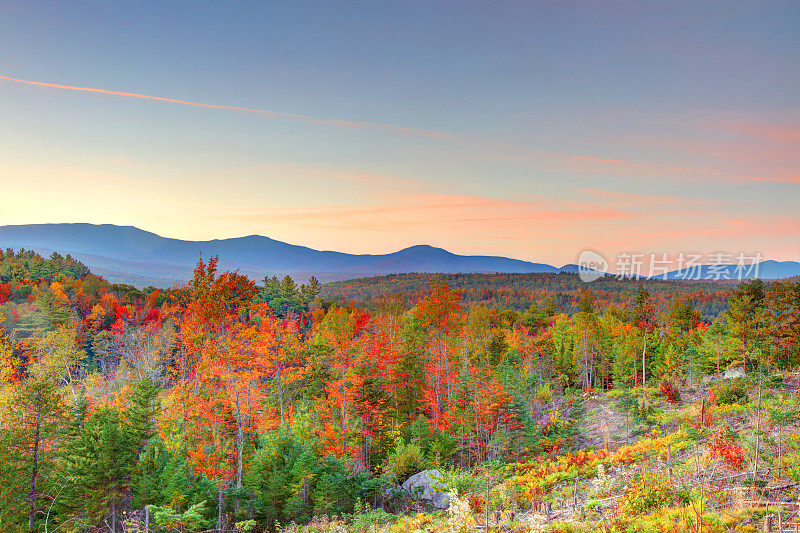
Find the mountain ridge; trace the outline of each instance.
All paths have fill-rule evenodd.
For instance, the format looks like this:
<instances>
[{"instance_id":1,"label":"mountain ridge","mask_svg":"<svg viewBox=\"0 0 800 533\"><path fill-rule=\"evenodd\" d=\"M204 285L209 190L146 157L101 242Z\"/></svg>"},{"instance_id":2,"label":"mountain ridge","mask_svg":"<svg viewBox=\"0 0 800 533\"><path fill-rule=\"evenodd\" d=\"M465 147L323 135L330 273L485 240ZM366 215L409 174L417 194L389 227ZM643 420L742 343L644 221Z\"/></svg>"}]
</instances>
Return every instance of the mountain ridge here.
<instances>
[{"instance_id":1,"label":"mountain ridge","mask_svg":"<svg viewBox=\"0 0 800 533\"><path fill-rule=\"evenodd\" d=\"M316 250L305 246L286 243L266 236L256 235L200 241L191 241L166 237L132 226L119 226L108 224L69 223L0 226L0 247L25 248L46 253L54 251L69 253L97 272L119 282L128 282L128 278L139 280L138 284L146 283L163 286L188 279L199 257L219 255L221 268L236 269L257 279L267 275L291 275L299 279L314 275L322 281L329 281L383 274L409 272L558 272L557 268L550 265L496 256L476 255L461 255L426 244L419 244L386 254L351 254L329 250Z\"/></svg>"},{"instance_id":2,"label":"mountain ridge","mask_svg":"<svg viewBox=\"0 0 800 533\"><path fill-rule=\"evenodd\" d=\"M0 226L0 248L24 248L47 254L53 252L68 253L113 282L164 287L190 279L198 258L219 255L221 269L238 270L258 281L267 275L290 275L301 282L313 275L322 281L337 281L355 278L404 273L539 273L578 272L577 264L567 264L559 268L551 265L492 255L461 255L427 244L414 245L387 254L352 254L330 250L319 250L254 234L231 238L191 241L167 237L130 225L75 223L52 223ZM760 278L782 278L800 274L800 262L766 260L760 264ZM667 279L680 279L681 270L667 274ZM708 265L699 270L707 274Z\"/></svg>"}]
</instances>

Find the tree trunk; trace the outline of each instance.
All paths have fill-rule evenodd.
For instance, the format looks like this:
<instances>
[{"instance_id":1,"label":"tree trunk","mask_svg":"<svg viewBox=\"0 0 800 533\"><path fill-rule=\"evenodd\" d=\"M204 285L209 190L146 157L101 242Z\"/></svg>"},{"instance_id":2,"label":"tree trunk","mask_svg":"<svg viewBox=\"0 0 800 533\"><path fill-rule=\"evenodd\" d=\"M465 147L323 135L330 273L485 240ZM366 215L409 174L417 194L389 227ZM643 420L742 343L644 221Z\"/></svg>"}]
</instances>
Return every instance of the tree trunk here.
<instances>
[{"instance_id":1,"label":"tree trunk","mask_svg":"<svg viewBox=\"0 0 800 533\"><path fill-rule=\"evenodd\" d=\"M222 514L223 502L222 489L221 484L218 490L218 513L217 526L217 530L221 532L222 530Z\"/></svg>"},{"instance_id":2,"label":"tree trunk","mask_svg":"<svg viewBox=\"0 0 800 533\"><path fill-rule=\"evenodd\" d=\"M445 336L443 340L443 347L442 351L444 355L445 370L447 379L446 382L446 401L445 410L448 408L452 400L452 385L451 381L449 377L450 373L449 356L448 352L447 337Z\"/></svg>"},{"instance_id":3,"label":"tree trunk","mask_svg":"<svg viewBox=\"0 0 800 533\"><path fill-rule=\"evenodd\" d=\"M35 518L36 510L35 506L36 500L36 485L38 473L38 453L41 435L40 436L41 420L41 406L37 404L36 411L36 422L33 447L32 469L31 476L31 487L29 495L29 516L28 525L30 532L34 531Z\"/></svg>"},{"instance_id":4,"label":"tree trunk","mask_svg":"<svg viewBox=\"0 0 800 533\"><path fill-rule=\"evenodd\" d=\"M705 427L706 423L706 402L705 397L702 401L701 407L701 411L700 428Z\"/></svg>"},{"instance_id":5,"label":"tree trunk","mask_svg":"<svg viewBox=\"0 0 800 533\"><path fill-rule=\"evenodd\" d=\"M238 513L239 509L240 501L239 501L242 482L243 458L244 422L242 418L241 408L238 391L236 397L237 437L236 435L237 447L237 460L236 483L236 493L234 505L234 511Z\"/></svg>"},{"instance_id":6,"label":"tree trunk","mask_svg":"<svg viewBox=\"0 0 800 533\"><path fill-rule=\"evenodd\" d=\"M783 453L782 447L783 433L783 425L779 424L778 431L778 462L779 466L777 472L777 479L781 479L780 478L783 472L783 459L782 461Z\"/></svg>"},{"instance_id":7,"label":"tree trunk","mask_svg":"<svg viewBox=\"0 0 800 533\"><path fill-rule=\"evenodd\" d=\"M758 396L759 394L758 407L756 414L756 428L755 437L756 435L755 444L755 448L753 462L753 490L755 496L755 479L757 475L757 471L759 455L760 437L760 428L762 404L761 372L759 367Z\"/></svg>"},{"instance_id":8,"label":"tree trunk","mask_svg":"<svg viewBox=\"0 0 800 533\"><path fill-rule=\"evenodd\" d=\"M647 326L645 323L644 336L644 342L642 356L642 387L646 386L645 385L646 375L646 359L647 337Z\"/></svg>"},{"instance_id":9,"label":"tree trunk","mask_svg":"<svg viewBox=\"0 0 800 533\"><path fill-rule=\"evenodd\" d=\"M489 531L489 506L490 498L489 500L490 492L490 478L487 472L487 487L485 503L485 531L488 533Z\"/></svg>"},{"instance_id":10,"label":"tree trunk","mask_svg":"<svg viewBox=\"0 0 800 533\"><path fill-rule=\"evenodd\" d=\"M284 403L282 391L281 361L278 361L276 365L277 375L277 380L279 396L280 411L281 417L281 427L282 429L285 421L284 414Z\"/></svg>"},{"instance_id":11,"label":"tree trunk","mask_svg":"<svg viewBox=\"0 0 800 533\"><path fill-rule=\"evenodd\" d=\"M743 364L744 372L747 373L748 364L748 360L747 353L748 353L747 346L747 337L743 338Z\"/></svg>"}]
</instances>

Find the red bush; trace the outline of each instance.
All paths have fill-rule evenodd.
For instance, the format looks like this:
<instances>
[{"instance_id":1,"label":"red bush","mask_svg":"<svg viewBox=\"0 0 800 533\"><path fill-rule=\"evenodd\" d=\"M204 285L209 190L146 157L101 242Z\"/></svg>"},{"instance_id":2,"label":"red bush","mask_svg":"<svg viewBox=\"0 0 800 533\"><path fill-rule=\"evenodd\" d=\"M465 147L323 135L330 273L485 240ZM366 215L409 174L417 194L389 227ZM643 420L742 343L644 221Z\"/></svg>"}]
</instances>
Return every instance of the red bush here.
<instances>
[{"instance_id":1,"label":"red bush","mask_svg":"<svg viewBox=\"0 0 800 533\"><path fill-rule=\"evenodd\" d=\"M672 381L665 379L659 383L659 389L663 396L665 397L666 401L672 404L676 404L680 402L681 396L679 387L675 385Z\"/></svg>"},{"instance_id":2,"label":"red bush","mask_svg":"<svg viewBox=\"0 0 800 533\"><path fill-rule=\"evenodd\" d=\"M471 493L468 497L468 500L471 510L476 513L481 513L483 510L485 504L485 500L482 494Z\"/></svg>"},{"instance_id":3,"label":"red bush","mask_svg":"<svg viewBox=\"0 0 800 533\"><path fill-rule=\"evenodd\" d=\"M729 441L719 429L714 434L713 438L709 443L712 459L722 458L725 463L732 468L739 469L744 462L745 458L741 446Z\"/></svg>"}]
</instances>

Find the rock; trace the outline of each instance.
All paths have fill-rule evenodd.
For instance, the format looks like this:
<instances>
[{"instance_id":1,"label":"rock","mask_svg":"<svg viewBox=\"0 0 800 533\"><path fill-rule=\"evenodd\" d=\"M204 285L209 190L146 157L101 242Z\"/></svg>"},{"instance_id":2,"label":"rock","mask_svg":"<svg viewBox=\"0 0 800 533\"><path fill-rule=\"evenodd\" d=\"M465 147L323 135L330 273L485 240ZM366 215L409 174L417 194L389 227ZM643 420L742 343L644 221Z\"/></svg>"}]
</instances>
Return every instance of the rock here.
<instances>
[{"instance_id":1,"label":"rock","mask_svg":"<svg viewBox=\"0 0 800 533\"><path fill-rule=\"evenodd\" d=\"M383 498L395 498L398 494L402 493L402 488L400 485L392 484L386 488L383 492Z\"/></svg>"},{"instance_id":2,"label":"rock","mask_svg":"<svg viewBox=\"0 0 800 533\"><path fill-rule=\"evenodd\" d=\"M725 371L723 374L723 379L735 379L743 377L746 375L743 367L737 367Z\"/></svg>"},{"instance_id":3,"label":"rock","mask_svg":"<svg viewBox=\"0 0 800 533\"><path fill-rule=\"evenodd\" d=\"M719 380L719 377L714 375L710 375L702 378L701 383L704 386L712 385L713 384Z\"/></svg>"},{"instance_id":4,"label":"rock","mask_svg":"<svg viewBox=\"0 0 800 533\"><path fill-rule=\"evenodd\" d=\"M434 507L441 510L447 509L449 506L449 497L448 493L442 492L433 492L431 495L431 502Z\"/></svg>"},{"instance_id":5,"label":"rock","mask_svg":"<svg viewBox=\"0 0 800 533\"><path fill-rule=\"evenodd\" d=\"M405 481L402 485L403 490L412 495L421 499L429 502L438 509L446 509L449 504L448 493L436 491L433 487L438 484L442 474L437 470L432 470L425 470L413 475Z\"/></svg>"}]
</instances>

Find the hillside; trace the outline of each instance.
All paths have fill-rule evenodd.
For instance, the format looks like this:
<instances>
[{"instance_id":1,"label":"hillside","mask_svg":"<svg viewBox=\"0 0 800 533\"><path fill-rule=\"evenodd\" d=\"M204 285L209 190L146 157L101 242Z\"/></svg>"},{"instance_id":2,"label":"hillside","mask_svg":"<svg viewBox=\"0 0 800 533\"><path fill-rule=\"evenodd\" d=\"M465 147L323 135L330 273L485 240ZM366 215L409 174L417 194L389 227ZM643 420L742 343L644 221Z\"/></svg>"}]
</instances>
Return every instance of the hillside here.
<instances>
[{"instance_id":1,"label":"hillside","mask_svg":"<svg viewBox=\"0 0 800 533\"><path fill-rule=\"evenodd\" d=\"M795 523L800 454L797 423L800 357L800 284L752 280L736 286L606 278L586 285L573 274L455 274L443 279L404 275L352 282L385 295L341 306L317 295L318 284L297 285L290 279L270 279L262 286L238 274L219 271L215 259L199 264L191 283L165 291L110 284L70 256L0 252L0 527L4 531L120 531L177 532L411 532L580 533L752 533L772 519L777 526ZM536 305L522 312L505 306L515 291Z\"/></svg>"}]
</instances>

